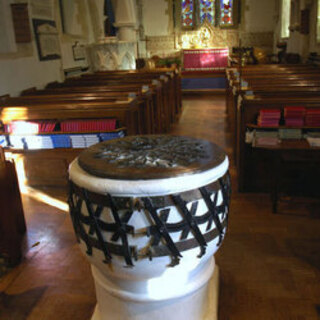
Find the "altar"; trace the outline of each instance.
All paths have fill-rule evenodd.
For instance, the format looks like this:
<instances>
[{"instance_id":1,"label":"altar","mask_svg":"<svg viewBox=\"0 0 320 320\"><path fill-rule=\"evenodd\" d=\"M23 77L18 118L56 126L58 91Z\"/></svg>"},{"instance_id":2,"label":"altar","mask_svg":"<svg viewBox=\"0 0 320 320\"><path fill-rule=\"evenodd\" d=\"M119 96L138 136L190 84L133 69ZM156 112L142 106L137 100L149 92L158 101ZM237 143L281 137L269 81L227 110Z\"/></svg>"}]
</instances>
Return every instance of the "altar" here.
<instances>
[{"instance_id":1,"label":"altar","mask_svg":"<svg viewBox=\"0 0 320 320\"><path fill-rule=\"evenodd\" d=\"M197 49L183 49L183 67L184 71L220 71L225 69L228 65L228 61L229 49L227 48L201 48Z\"/></svg>"}]
</instances>

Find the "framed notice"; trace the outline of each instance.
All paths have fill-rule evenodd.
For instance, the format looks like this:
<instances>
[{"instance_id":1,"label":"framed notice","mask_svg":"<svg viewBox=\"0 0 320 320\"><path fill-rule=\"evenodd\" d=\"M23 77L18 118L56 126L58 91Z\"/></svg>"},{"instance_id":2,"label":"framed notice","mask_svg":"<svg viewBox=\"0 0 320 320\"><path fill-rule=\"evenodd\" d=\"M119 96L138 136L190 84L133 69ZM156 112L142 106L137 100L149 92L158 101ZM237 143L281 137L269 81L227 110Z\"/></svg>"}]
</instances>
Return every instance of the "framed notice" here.
<instances>
[{"instance_id":1,"label":"framed notice","mask_svg":"<svg viewBox=\"0 0 320 320\"><path fill-rule=\"evenodd\" d=\"M30 0L29 2L30 4L32 16L33 18L50 20L51 22L54 18L54 0Z\"/></svg>"},{"instance_id":2,"label":"framed notice","mask_svg":"<svg viewBox=\"0 0 320 320\"><path fill-rule=\"evenodd\" d=\"M55 22L54 21L37 19L33 19L33 24L36 42L39 57L40 61L52 60L61 58L59 38Z\"/></svg>"}]
</instances>

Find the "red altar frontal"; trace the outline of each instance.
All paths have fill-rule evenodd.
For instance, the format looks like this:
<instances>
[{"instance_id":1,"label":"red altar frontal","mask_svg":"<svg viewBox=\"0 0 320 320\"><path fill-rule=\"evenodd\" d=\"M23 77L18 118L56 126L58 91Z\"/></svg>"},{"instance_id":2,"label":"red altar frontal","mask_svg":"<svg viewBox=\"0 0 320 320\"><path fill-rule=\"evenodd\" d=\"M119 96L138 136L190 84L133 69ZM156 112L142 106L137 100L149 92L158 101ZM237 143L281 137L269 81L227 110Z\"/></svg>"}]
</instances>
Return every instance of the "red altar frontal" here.
<instances>
[{"instance_id":1,"label":"red altar frontal","mask_svg":"<svg viewBox=\"0 0 320 320\"><path fill-rule=\"evenodd\" d=\"M189 49L183 50L183 66L185 71L217 71L222 70L226 68L228 64L228 58L229 52L228 48L214 48L210 49Z\"/></svg>"}]
</instances>

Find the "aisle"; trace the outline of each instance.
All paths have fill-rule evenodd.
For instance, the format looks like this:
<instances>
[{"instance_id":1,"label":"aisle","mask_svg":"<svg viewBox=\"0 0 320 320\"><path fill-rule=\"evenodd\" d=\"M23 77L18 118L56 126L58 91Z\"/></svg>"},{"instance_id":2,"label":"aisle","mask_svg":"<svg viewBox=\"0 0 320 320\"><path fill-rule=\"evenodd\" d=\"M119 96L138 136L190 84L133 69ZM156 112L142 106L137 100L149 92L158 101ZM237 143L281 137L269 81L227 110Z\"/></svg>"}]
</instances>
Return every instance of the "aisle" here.
<instances>
[{"instance_id":1,"label":"aisle","mask_svg":"<svg viewBox=\"0 0 320 320\"><path fill-rule=\"evenodd\" d=\"M194 136L194 137L207 139L217 144L227 151L227 153L231 153L231 136L227 129L227 125L225 109L225 97L222 95L214 96L216 95L211 95L207 96L195 96L185 97L183 103L183 112L179 122L172 130L172 134L187 135Z\"/></svg>"},{"instance_id":2,"label":"aisle","mask_svg":"<svg viewBox=\"0 0 320 320\"><path fill-rule=\"evenodd\" d=\"M220 320L319 320L320 300L320 219L272 214L269 196L265 194L238 194L233 187L229 228L224 242L216 257L220 268ZM28 229L28 250L25 260L17 267L0 280L0 320L88 320L95 304L95 294L89 266L77 246L68 214L53 207L25 196L23 200ZM184 110L179 123L173 128L172 133L187 135L208 139L218 144L231 154L230 135L228 131L224 109L224 97L217 96L197 97L184 98ZM235 186L235 170L231 164L232 181ZM50 196L61 195L61 191L57 190Z\"/></svg>"}]
</instances>

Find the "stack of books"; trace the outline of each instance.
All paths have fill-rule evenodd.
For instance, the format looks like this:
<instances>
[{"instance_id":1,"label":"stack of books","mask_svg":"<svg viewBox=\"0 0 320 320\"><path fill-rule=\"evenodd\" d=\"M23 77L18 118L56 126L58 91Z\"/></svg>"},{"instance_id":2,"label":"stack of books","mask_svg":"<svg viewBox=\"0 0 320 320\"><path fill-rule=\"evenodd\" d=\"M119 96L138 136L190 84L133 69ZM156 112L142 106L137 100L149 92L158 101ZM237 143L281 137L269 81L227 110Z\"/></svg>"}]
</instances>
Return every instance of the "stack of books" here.
<instances>
[{"instance_id":1,"label":"stack of books","mask_svg":"<svg viewBox=\"0 0 320 320\"><path fill-rule=\"evenodd\" d=\"M252 144L253 147L266 146L274 146L278 145L279 142L278 131L263 131L257 130L255 133L254 140Z\"/></svg>"},{"instance_id":2,"label":"stack of books","mask_svg":"<svg viewBox=\"0 0 320 320\"><path fill-rule=\"evenodd\" d=\"M116 119L93 119L91 120L75 120L65 121L61 122L61 131L64 132L88 132L97 131L95 132L104 131L112 131L116 129Z\"/></svg>"},{"instance_id":3,"label":"stack of books","mask_svg":"<svg viewBox=\"0 0 320 320\"><path fill-rule=\"evenodd\" d=\"M7 137L4 135L0 135L0 146L2 147L6 147L8 146Z\"/></svg>"},{"instance_id":4,"label":"stack of books","mask_svg":"<svg viewBox=\"0 0 320 320\"><path fill-rule=\"evenodd\" d=\"M32 150L45 149L53 149L54 147L51 137L46 135L36 135L31 136L25 136L25 148L28 149Z\"/></svg>"},{"instance_id":5,"label":"stack of books","mask_svg":"<svg viewBox=\"0 0 320 320\"><path fill-rule=\"evenodd\" d=\"M51 137L54 148L71 148L71 141L69 135L59 134L55 134L57 135L51 135Z\"/></svg>"},{"instance_id":6,"label":"stack of books","mask_svg":"<svg viewBox=\"0 0 320 320\"><path fill-rule=\"evenodd\" d=\"M72 148L85 148L86 146L86 144L85 139L83 135L70 135L71 142Z\"/></svg>"},{"instance_id":7,"label":"stack of books","mask_svg":"<svg viewBox=\"0 0 320 320\"><path fill-rule=\"evenodd\" d=\"M39 133L44 133L53 132L55 129L57 122L53 121L43 121L39 122Z\"/></svg>"},{"instance_id":8,"label":"stack of books","mask_svg":"<svg viewBox=\"0 0 320 320\"><path fill-rule=\"evenodd\" d=\"M14 135L9 137L10 146L15 149L26 149L26 145L25 140L22 136L14 136Z\"/></svg>"},{"instance_id":9,"label":"stack of books","mask_svg":"<svg viewBox=\"0 0 320 320\"><path fill-rule=\"evenodd\" d=\"M279 122L281 117L281 110L279 109L261 109L258 118L258 125L261 126L271 127L275 127L279 126Z\"/></svg>"},{"instance_id":10,"label":"stack of books","mask_svg":"<svg viewBox=\"0 0 320 320\"><path fill-rule=\"evenodd\" d=\"M38 121L34 122L26 121L12 121L11 123L6 125L5 128L5 132L15 134L34 134L52 132L54 131L56 125L56 121Z\"/></svg>"},{"instance_id":11,"label":"stack of books","mask_svg":"<svg viewBox=\"0 0 320 320\"><path fill-rule=\"evenodd\" d=\"M304 126L304 121L306 110L306 108L305 107L293 106L291 107L285 107L284 109L284 113L285 125L288 126L299 127Z\"/></svg>"},{"instance_id":12,"label":"stack of books","mask_svg":"<svg viewBox=\"0 0 320 320\"><path fill-rule=\"evenodd\" d=\"M85 140L85 146L88 147L89 147L100 142L100 140L98 134L90 134L86 135L83 135L83 136Z\"/></svg>"},{"instance_id":13,"label":"stack of books","mask_svg":"<svg viewBox=\"0 0 320 320\"><path fill-rule=\"evenodd\" d=\"M315 127L316 127L320 126L320 108L308 108L306 112L305 123L306 126Z\"/></svg>"},{"instance_id":14,"label":"stack of books","mask_svg":"<svg viewBox=\"0 0 320 320\"><path fill-rule=\"evenodd\" d=\"M99 135L100 141L105 141L118 138L121 138L125 136L125 133L123 131L119 131L119 132L101 133Z\"/></svg>"},{"instance_id":15,"label":"stack of books","mask_svg":"<svg viewBox=\"0 0 320 320\"><path fill-rule=\"evenodd\" d=\"M312 147L318 147L316 148L320 147L320 138L314 137L307 137L306 139L308 142L311 148Z\"/></svg>"},{"instance_id":16,"label":"stack of books","mask_svg":"<svg viewBox=\"0 0 320 320\"><path fill-rule=\"evenodd\" d=\"M279 131L279 135L280 139L287 140L298 140L302 139L303 135L302 134L302 130L300 129L288 129L284 128L286 129L280 129Z\"/></svg>"},{"instance_id":17,"label":"stack of books","mask_svg":"<svg viewBox=\"0 0 320 320\"><path fill-rule=\"evenodd\" d=\"M39 133L39 124L35 122L17 121L12 121L11 123L6 125L5 127L5 131L6 133L17 134L24 134L28 133L31 134L35 134Z\"/></svg>"}]
</instances>

